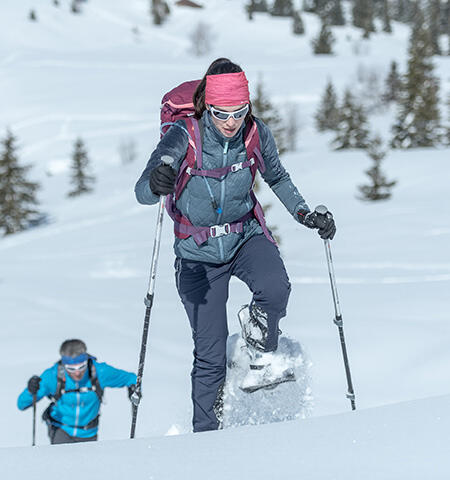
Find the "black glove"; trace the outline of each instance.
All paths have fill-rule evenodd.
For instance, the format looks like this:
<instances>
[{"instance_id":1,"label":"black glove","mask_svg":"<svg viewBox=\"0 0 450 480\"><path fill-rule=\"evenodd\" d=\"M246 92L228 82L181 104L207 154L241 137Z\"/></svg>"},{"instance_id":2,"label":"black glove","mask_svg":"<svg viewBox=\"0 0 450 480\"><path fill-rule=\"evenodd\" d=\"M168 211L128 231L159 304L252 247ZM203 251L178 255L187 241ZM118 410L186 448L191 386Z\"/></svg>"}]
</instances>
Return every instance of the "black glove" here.
<instances>
[{"instance_id":1,"label":"black glove","mask_svg":"<svg viewBox=\"0 0 450 480\"><path fill-rule=\"evenodd\" d=\"M153 193L157 195L167 195L173 193L175 189L176 172L170 165L162 164L157 167L151 171L150 176L150 188Z\"/></svg>"},{"instance_id":2,"label":"black glove","mask_svg":"<svg viewBox=\"0 0 450 480\"><path fill-rule=\"evenodd\" d=\"M319 214L316 212L310 212L298 211L297 213L300 223L312 229L318 229L318 232L321 238L325 240L326 239L332 240L336 232L336 228L332 213L328 212L324 215Z\"/></svg>"},{"instance_id":3,"label":"black glove","mask_svg":"<svg viewBox=\"0 0 450 480\"><path fill-rule=\"evenodd\" d=\"M128 386L128 396L131 403L136 406L139 405L142 395L141 391L137 389L136 385L130 385L132 386Z\"/></svg>"},{"instance_id":4,"label":"black glove","mask_svg":"<svg viewBox=\"0 0 450 480\"><path fill-rule=\"evenodd\" d=\"M35 375L36 376L33 376L29 379L27 387L29 392L33 395L37 394L38 391L40 387L41 378L40 377Z\"/></svg>"}]
</instances>

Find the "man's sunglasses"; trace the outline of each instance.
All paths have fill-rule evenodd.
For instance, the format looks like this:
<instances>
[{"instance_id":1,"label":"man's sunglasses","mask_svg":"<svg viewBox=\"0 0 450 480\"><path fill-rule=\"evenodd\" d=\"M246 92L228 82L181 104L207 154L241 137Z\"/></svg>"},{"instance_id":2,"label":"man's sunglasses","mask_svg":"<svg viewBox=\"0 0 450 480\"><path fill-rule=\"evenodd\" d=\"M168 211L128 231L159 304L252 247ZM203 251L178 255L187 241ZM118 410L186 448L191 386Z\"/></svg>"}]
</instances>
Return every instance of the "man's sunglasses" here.
<instances>
[{"instance_id":1,"label":"man's sunglasses","mask_svg":"<svg viewBox=\"0 0 450 480\"><path fill-rule=\"evenodd\" d=\"M77 365L72 365L68 364L64 365L66 371L71 373L83 371L85 369L86 369L88 361L87 360Z\"/></svg>"},{"instance_id":2,"label":"man's sunglasses","mask_svg":"<svg viewBox=\"0 0 450 480\"><path fill-rule=\"evenodd\" d=\"M247 103L242 109L232 112L226 112L219 110L215 108L211 105L210 108L211 113L216 119L221 121L225 121L229 120L230 117L232 117L236 120L239 120L245 117L249 110L249 106Z\"/></svg>"}]
</instances>

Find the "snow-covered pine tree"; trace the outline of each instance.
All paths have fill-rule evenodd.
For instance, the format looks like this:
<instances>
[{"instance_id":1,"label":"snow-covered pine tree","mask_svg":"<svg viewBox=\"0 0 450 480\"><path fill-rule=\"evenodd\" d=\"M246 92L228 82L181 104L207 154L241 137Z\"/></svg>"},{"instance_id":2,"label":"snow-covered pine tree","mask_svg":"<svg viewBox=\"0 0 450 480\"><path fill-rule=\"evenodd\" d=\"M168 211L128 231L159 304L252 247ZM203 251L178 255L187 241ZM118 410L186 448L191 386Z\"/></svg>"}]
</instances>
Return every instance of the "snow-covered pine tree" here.
<instances>
[{"instance_id":1,"label":"snow-covered pine tree","mask_svg":"<svg viewBox=\"0 0 450 480\"><path fill-rule=\"evenodd\" d=\"M293 33L296 35L302 35L305 33L304 24L300 14L300 11L296 10L293 15Z\"/></svg>"},{"instance_id":2,"label":"snow-covered pine tree","mask_svg":"<svg viewBox=\"0 0 450 480\"><path fill-rule=\"evenodd\" d=\"M67 196L70 197L78 196L85 193L91 192L93 189L93 183L95 182L95 178L89 174L89 160L87 152L83 142L81 138L78 138L75 142L73 155L72 156L71 175L71 179L70 183L73 185L73 189L69 192Z\"/></svg>"},{"instance_id":3,"label":"snow-covered pine tree","mask_svg":"<svg viewBox=\"0 0 450 480\"><path fill-rule=\"evenodd\" d=\"M77 14L81 13L81 7L79 3L79 0L72 0L70 9L72 13Z\"/></svg>"},{"instance_id":4,"label":"snow-covered pine tree","mask_svg":"<svg viewBox=\"0 0 450 480\"><path fill-rule=\"evenodd\" d=\"M386 151L383 149L381 137L377 136L368 142L367 153L373 161L373 164L371 168L365 171L371 182L367 185L361 185L357 187L360 193L359 199L366 201L376 201L389 199L392 194L392 188L396 185L397 181L393 180L389 182L381 169L381 163L386 155Z\"/></svg>"},{"instance_id":5,"label":"snow-covered pine tree","mask_svg":"<svg viewBox=\"0 0 450 480\"><path fill-rule=\"evenodd\" d=\"M429 29L430 39L434 55L443 55L439 44L440 31L441 27L441 12L442 8L440 0L428 0L426 13L428 29Z\"/></svg>"},{"instance_id":6,"label":"snow-covered pine tree","mask_svg":"<svg viewBox=\"0 0 450 480\"><path fill-rule=\"evenodd\" d=\"M254 115L262 120L270 129L275 139L279 154L283 154L286 150L284 131L284 126L281 118L265 93L262 79L259 78L256 88L255 95L252 96L252 110Z\"/></svg>"},{"instance_id":7,"label":"snow-covered pine tree","mask_svg":"<svg viewBox=\"0 0 450 480\"><path fill-rule=\"evenodd\" d=\"M399 108L396 121L392 128L393 136L391 143L392 148L404 148L431 147L437 145L441 139L440 113L438 103L439 80L434 74L434 67L432 61L433 51L429 32L425 25L423 13L419 11L416 17L416 21L412 29L408 53L408 68L402 86Z\"/></svg>"},{"instance_id":8,"label":"snow-covered pine tree","mask_svg":"<svg viewBox=\"0 0 450 480\"><path fill-rule=\"evenodd\" d=\"M381 21L382 19L383 25L382 30L386 33L392 33L391 16L390 9L390 5L388 0L382 0Z\"/></svg>"},{"instance_id":9,"label":"snow-covered pine tree","mask_svg":"<svg viewBox=\"0 0 450 480\"><path fill-rule=\"evenodd\" d=\"M345 16L344 15L341 0L331 0L327 2L326 11L326 18L328 22L331 26L342 26L346 24Z\"/></svg>"},{"instance_id":10,"label":"snow-covered pine tree","mask_svg":"<svg viewBox=\"0 0 450 480\"><path fill-rule=\"evenodd\" d=\"M37 17L36 13L34 9L31 9L29 13L28 18L29 20L35 22L37 21Z\"/></svg>"},{"instance_id":11,"label":"snow-covered pine tree","mask_svg":"<svg viewBox=\"0 0 450 480\"><path fill-rule=\"evenodd\" d=\"M394 0L392 3L392 19L399 22L409 24L413 21L416 9L415 10L414 0Z\"/></svg>"},{"instance_id":12,"label":"snow-covered pine tree","mask_svg":"<svg viewBox=\"0 0 450 480\"><path fill-rule=\"evenodd\" d=\"M336 150L345 149L353 149L366 148L368 142L369 130L367 124L367 118L363 106L357 104L350 90L351 89L346 89L342 105L339 109L339 122L337 130L337 134L332 144Z\"/></svg>"},{"instance_id":13,"label":"snow-covered pine tree","mask_svg":"<svg viewBox=\"0 0 450 480\"><path fill-rule=\"evenodd\" d=\"M324 21L322 21L321 29L317 37L311 41L313 49L314 54L318 55L319 54L333 54L332 47L335 41L335 39L328 24Z\"/></svg>"},{"instance_id":14,"label":"snow-covered pine tree","mask_svg":"<svg viewBox=\"0 0 450 480\"><path fill-rule=\"evenodd\" d=\"M392 60L389 73L385 81L385 90L383 96L383 102L388 104L392 102L396 102L399 101L401 92L402 84L401 78L398 72L398 66L396 62Z\"/></svg>"},{"instance_id":15,"label":"snow-covered pine tree","mask_svg":"<svg viewBox=\"0 0 450 480\"><path fill-rule=\"evenodd\" d=\"M318 131L337 130L339 123L339 112L336 92L332 83L331 78L328 81L318 109L315 116L316 127Z\"/></svg>"},{"instance_id":16,"label":"snow-covered pine tree","mask_svg":"<svg viewBox=\"0 0 450 480\"><path fill-rule=\"evenodd\" d=\"M273 16L277 16L288 17L292 16L294 12L294 9L292 0L275 0L273 5L271 9L269 10L271 15Z\"/></svg>"},{"instance_id":17,"label":"snow-covered pine tree","mask_svg":"<svg viewBox=\"0 0 450 480\"><path fill-rule=\"evenodd\" d=\"M256 12L267 12L268 10L267 1L265 0L250 0L246 3L245 7L247 12L252 14Z\"/></svg>"},{"instance_id":18,"label":"snow-covered pine tree","mask_svg":"<svg viewBox=\"0 0 450 480\"><path fill-rule=\"evenodd\" d=\"M316 13L316 0L303 0L302 6L302 10L305 12L310 13Z\"/></svg>"},{"instance_id":19,"label":"snow-covered pine tree","mask_svg":"<svg viewBox=\"0 0 450 480\"><path fill-rule=\"evenodd\" d=\"M366 37L371 32L375 32L374 17L374 12L372 0L354 0L352 10L353 25L364 30Z\"/></svg>"},{"instance_id":20,"label":"snow-covered pine tree","mask_svg":"<svg viewBox=\"0 0 450 480\"><path fill-rule=\"evenodd\" d=\"M165 0L151 0L150 12L152 19L153 25L162 25L165 21L167 17L170 13L169 7Z\"/></svg>"},{"instance_id":21,"label":"snow-covered pine tree","mask_svg":"<svg viewBox=\"0 0 450 480\"><path fill-rule=\"evenodd\" d=\"M37 191L40 187L38 183L30 182L25 178L31 166L20 166L17 152L16 139L10 131L8 131L5 138L1 142L2 149L0 152L0 229L4 235L12 234L28 228L30 224L38 220L40 215L37 209L38 201L36 197Z\"/></svg>"}]
</instances>

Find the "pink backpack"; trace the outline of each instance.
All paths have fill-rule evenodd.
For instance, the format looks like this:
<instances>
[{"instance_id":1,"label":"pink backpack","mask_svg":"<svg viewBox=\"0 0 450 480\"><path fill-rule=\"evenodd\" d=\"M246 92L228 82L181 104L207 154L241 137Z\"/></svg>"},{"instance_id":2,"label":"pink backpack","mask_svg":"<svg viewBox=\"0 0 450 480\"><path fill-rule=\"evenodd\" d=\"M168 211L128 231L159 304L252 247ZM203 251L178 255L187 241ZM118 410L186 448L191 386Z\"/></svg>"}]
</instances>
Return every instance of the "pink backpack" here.
<instances>
[{"instance_id":1,"label":"pink backpack","mask_svg":"<svg viewBox=\"0 0 450 480\"><path fill-rule=\"evenodd\" d=\"M199 246L210 237L216 237L229 234L242 232L244 222L250 218L255 217L259 222L266 236L271 242L275 243L266 226L263 210L252 190L251 194L254 204L254 208L243 217L231 223L204 227L193 226L191 222L176 209L175 200L180 197L187 183L193 175L218 178L245 168L250 168L254 181L258 168L262 174L265 170L264 161L260 151L260 139L256 124L253 120L247 123L244 133L244 138L248 160L222 168L207 170L202 168L202 135L200 122L194 117L195 111L193 101L193 95L201 80L195 80L182 83L164 95L161 106L161 138L177 120L181 119L185 120L189 142L188 150L178 172L176 181L175 196L169 195L166 202L166 208L169 214L174 221L174 232L177 237L183 239L192 236Z\"/></svg>"}]
</instances>

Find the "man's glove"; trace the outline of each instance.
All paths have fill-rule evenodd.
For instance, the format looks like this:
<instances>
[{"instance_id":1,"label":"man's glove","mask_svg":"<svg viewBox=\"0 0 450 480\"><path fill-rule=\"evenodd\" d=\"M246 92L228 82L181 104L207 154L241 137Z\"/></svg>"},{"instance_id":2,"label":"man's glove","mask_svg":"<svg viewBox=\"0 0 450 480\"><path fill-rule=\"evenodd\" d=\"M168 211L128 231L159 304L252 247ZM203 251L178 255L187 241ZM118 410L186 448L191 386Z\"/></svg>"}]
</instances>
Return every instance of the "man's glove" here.
<instances>
[{"instance_id":1,"label":"man's glove","mask_svg":"<svg viewBox=\"0 0 450 480\"><path fill-rule=\"evenodd\" d=\"M29 379L27 387L29 392L33 395L37 394L38 391L40 387L41 378L40 377L35 375L36 376L33 376Z\"/></svg>"},{"instance_id":2,"label":"man's glove","mask_svg":"<svg viewBox=\"0 0 450 480\"><path fill-rule=\"evenodd\" d=\"M150 176L150 180L149 182L151 191L155 194L164 196L173 193L175 189L176 172L170 165L162 164L157 167L151 171Z\"/></svg>"},{"instance_id":3,"label":"man's glove","mask_svg":"<svg viewBox=\"0 0 450 480\"><path fill-rule=\"evenodd\" d=\"M141 391L137 389L136 385L131 385L129 386L128 387L128 396L130 401L133 405L138 406L142 397L142 395Z\"/></svg>"},{"instance_id":4,"label":"man's glove","mask_svg":"<svg viewBox=\"0 0 450 480\"><path fill-rule=\"evenodd\" d=\"M316 211L312 212L298 211L297 213L300 223L312 229L318 229L318 232L321 238L325 240L326 239L332 240L336 232L336 228L333 216L330 211L324 215L318 214Z\"/></svg>"}]
</instances>

